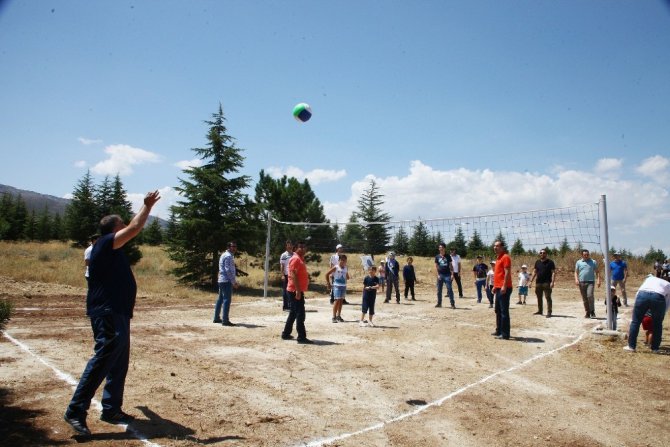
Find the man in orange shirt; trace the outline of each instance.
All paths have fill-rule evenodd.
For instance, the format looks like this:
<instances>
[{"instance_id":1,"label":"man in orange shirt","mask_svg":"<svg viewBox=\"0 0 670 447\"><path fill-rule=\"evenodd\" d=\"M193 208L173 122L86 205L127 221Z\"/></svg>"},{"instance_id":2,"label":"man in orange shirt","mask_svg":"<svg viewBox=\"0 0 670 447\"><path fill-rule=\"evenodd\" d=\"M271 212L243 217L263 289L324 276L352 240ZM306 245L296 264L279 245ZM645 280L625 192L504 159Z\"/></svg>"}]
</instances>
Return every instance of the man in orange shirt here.
<instances>
[{"instance_id":1,"label":"man in orange shirt","mask_svg":"<svg viewBox=\"0 0 670 447\"><path fill-rule=\"evenodd\" d=\"M305 320L305 299L304 294L307 290L309 282L309 278L304 258L306 251L306 244L301 241L297 243L296 249L288 264L288 277L287 290L289 297L290 309L281 338L285 340L289 340L293 338L291 334L294 322L296 323L296 328L298 335L297 342L303 344L309 344L314 343L306 337Z\"/></svg>"},{"instance_id":2,"label":"man in orange shirt","mask_svg":"<svg viewBox=\"0 0 670 447\"><path fill-rule=\"evenodd\" d=\"M510 337L510 319L509 308L511 295L513 288L511 274L511 258L507 253L507 249L503 241L495 240L493 247L497 257L494 273L494 287L495 301L496 323L496 331L492 334L498 339L503 339L508 340Z\"/></svg>"}]
</instances>

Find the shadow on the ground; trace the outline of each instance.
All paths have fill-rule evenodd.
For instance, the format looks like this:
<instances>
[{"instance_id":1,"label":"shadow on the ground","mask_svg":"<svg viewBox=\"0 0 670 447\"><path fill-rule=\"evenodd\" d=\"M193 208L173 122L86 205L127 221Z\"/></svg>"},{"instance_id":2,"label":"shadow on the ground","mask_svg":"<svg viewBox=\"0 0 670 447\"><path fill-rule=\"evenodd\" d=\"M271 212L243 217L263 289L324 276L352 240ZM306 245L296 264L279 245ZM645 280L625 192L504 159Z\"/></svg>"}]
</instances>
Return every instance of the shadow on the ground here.
<instances>
[{"instance_id":1,"label":"shadow on the ground","mask_svg":"<svg viewBox=\"0 0 670 447\"><path fill-rule=\"evenodd\" d=\"M52 446L63 445L68 442L54 440L49 437L49 430L36 427L35 421L41 419L47 412L40 410L26 409L12 405L13 400L11 391L0 386L0 444L10 446L43 446L47 445Z\"/></svg>"},{"instance_id":2,"label":"shadow on the ground","mask_svg":"<svg viewBox=\"0 0 670 447\"><path fill-rule=\"evenodd\" d=\"M545 343L545 340L537 338L531 337L519 337L513 336L509 339L526 343Z\"/></svg>"}]
</instances>

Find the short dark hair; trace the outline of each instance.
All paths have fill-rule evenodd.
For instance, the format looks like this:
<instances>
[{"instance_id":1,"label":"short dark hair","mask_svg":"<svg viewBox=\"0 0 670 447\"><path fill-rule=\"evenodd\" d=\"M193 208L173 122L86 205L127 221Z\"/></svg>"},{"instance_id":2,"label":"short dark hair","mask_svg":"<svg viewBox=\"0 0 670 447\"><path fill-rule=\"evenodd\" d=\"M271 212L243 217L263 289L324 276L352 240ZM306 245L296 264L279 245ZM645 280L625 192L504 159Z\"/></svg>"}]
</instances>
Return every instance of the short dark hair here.
<instances>
[{"instance_id":1,"label":"short dark hair","mask_svg":"<svg viewBox=\"0 0 670 447\"><path fill-rule=\"evenodd\" d=\"M227 248L237 247L236 242L232 241L231 241L227 243Z\"/></svg>"},{"instance_id":2,"label":"short dark hair","mask_svg":"<svg viewBox=\"0 0 670 447\"><path fill-rule=\"evenodd\" d=\"M345 254L341 254L340 256L339 254L338 260L345 260L345 261L347 260L347 256Z\"/></svg>"},{"instance_id":3,"label":"short dark hair","mask_svg":"<svg viewBox=\"0 0 670 447\"><path fill-rule=\"evenodd\" d=\"M108 215L102 218L99 224L100 234L104 235L112 233L119 222L123 222L122 218L118 215L114 214L112 215Z\"/></svg>"}]
</instances>

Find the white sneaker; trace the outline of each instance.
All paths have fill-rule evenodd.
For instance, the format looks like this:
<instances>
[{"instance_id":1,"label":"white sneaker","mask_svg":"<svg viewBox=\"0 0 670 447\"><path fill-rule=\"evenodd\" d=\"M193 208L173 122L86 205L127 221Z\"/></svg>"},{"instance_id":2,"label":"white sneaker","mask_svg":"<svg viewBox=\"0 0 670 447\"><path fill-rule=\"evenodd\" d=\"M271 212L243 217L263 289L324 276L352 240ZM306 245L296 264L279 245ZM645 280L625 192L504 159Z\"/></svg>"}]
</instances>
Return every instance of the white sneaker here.
<instances>
[{"instance_id":1,"label":"white sneaker","mask_svg":"<svg viewBox=\"0 0 670 447\"><path fill-rule=\"evenodd\" d=\"M626 346L622 349L625 351L630 352L636 352L636 349L634 348L629 347L631 346Z\"/></svg>"},{"instance_id":2,"label":"white sneaker","mask_svg":"<svg viewBox=\"0 0 670 447\"><path fill-rule=\"evenodd\" d=\"M369 325L370 327L374 327L375 326L372 320L370 322L369 320Z\"/></svg>"}]
</instances>

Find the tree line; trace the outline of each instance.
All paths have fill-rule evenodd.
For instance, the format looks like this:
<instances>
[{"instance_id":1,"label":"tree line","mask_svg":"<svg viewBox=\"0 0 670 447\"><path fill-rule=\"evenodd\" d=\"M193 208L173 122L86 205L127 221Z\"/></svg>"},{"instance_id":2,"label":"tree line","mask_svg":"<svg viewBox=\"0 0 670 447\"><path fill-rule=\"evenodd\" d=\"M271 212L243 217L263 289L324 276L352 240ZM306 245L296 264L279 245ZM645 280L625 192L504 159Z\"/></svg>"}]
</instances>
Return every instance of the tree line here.
<instances>
[{"instance_id":1,"label":"tree line","mask_svg":"<svg viewBox=\"0 0 670 447\"><path fill-rule=\"evenodd\" d=\"M420 219L412 229L411 237L402 226L392 237L390 230L391 215L383 211L384 197L375 181L371 180L346 224L340 228L326 219L322 205L307 180L300 181L292 177L273 178L261 170L255 186L253 199L246 193L251 183L251 177L239 173L244 165L243 150L227 132L222 105L218 109L206 122L207 128L204 145L193 150L202 163L197 166L186 168L175 189L180 197L171 207L167 227L162 229L157 219L153 220L138 237L124 247L132 262L137 262L141 257L140 244L162 245L176 265L172 273L183 284L216 288L219 257L229 241L236 241L240 250L253 255L264 255L269 214L278 221L288 222L319 223L324 225L277 225L273 227L270 250L273 267L287 240L307 240L313 259L319 259L319 253L332 251L337 243L345 245L348 251L376 255L390 250L417 256L433 256L442 241L464 258L478 256L493 257L492 247L484 243L476 229L468 241L459 227L451 241L443 241L441 233L432 234ZM86 246L90 236L97 232L100 218L109 214L118 214L127 222L132 218L133 212L120 176L108 177L96 185L88 171L76 184L64 216L50 215L47 208L39 213L29 212L20 196L3 195L0 201L0 240L70 241L77 246ZM525 250L521 240L515 240L510 249L512 255L533 254L533 250ZM651 247L644 260L648 262L666 258L662 251ZM571 249L566 239L558 248L548 248L552 254L568 253ZM499 233L495 238L506 242L503 234Z\"/></svg>"}]
</instances>

